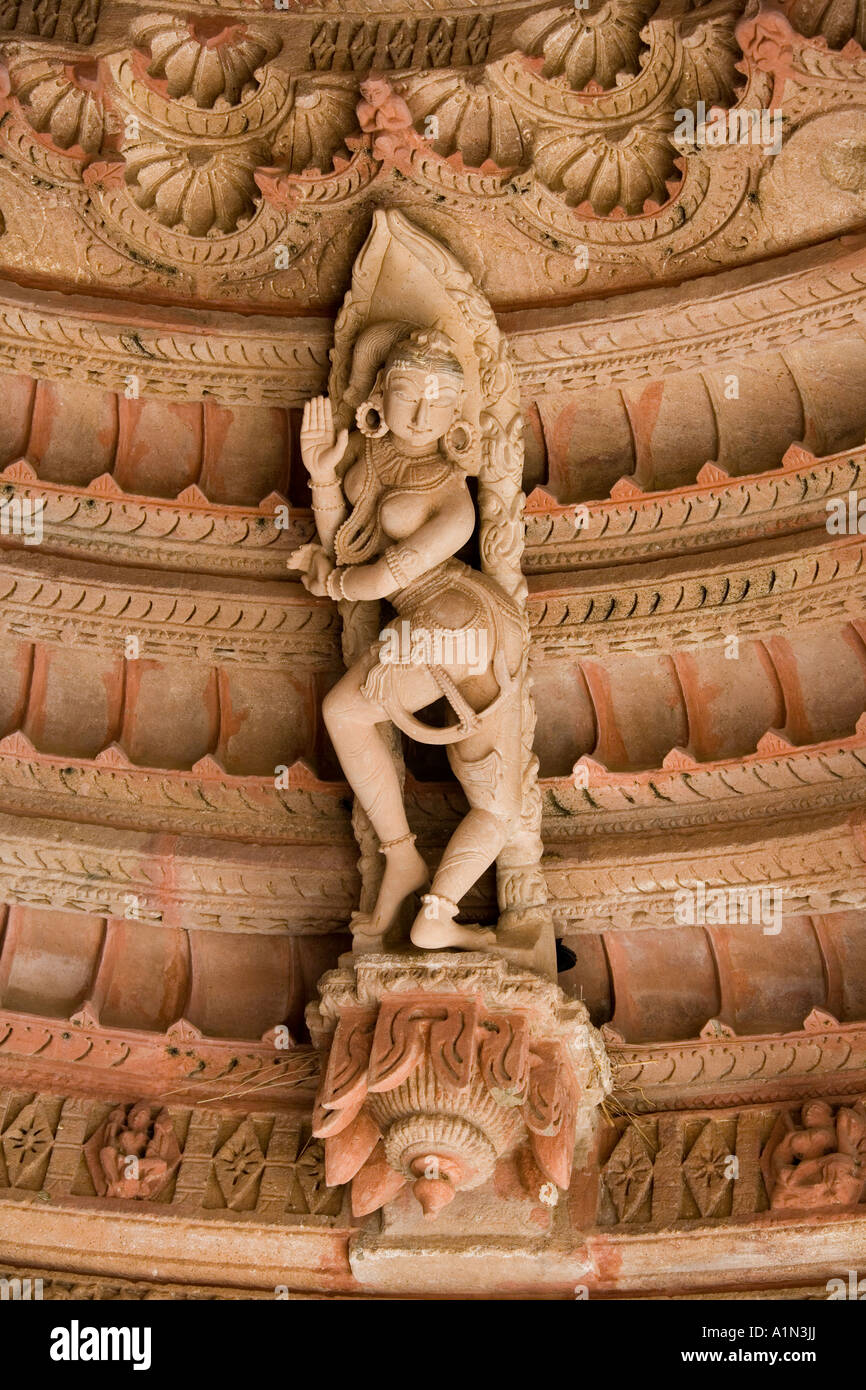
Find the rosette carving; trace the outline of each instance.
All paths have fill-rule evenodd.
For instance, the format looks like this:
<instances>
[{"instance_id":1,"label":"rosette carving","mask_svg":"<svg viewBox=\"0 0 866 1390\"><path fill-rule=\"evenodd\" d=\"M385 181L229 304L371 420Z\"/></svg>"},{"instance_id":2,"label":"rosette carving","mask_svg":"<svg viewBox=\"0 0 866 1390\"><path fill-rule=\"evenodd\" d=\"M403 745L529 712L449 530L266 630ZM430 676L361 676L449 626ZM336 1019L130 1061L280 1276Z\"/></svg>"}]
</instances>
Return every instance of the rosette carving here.
<instances>
[{"instance_id":1,"label":"rosette carving","mask_svg":"<svg viewBox=\"0 0 866 1390\"><path fill-rule=\"evenodd\" d=\"M63 64L41 59L10 65L10 85L25 118L31 128L39 134L48 136L55 147L64 151L77 149L86 155L92 155L101 150L105 142L110 119L106 111L95 64Z\"/></svg>"},{"instance_id":2,"label":"rosette carving","mask_svg":"<svg viewBox=\"0 0 866 1390\"><path fill-rule=\"evenodd\" d=\"M674 153L663 119L650 124L630 127L622 131L576 137L574 133L551 128L541 131L535 148L534 163L538 174L551 189L563 192L570 204L577 206L587 203L596 214L606 215L618 208L631 215L642 213L647 199L658 206L666 201L671 191L667 182L675 170Z\"/></svg>"},{"instance_id":3,"label":"rosette carving","mask_svg":"<svg viewBox=\"0 0 866 1390\"><path fill-rule=\"evenodd\" d=\"M596 90L608 89L636 74L639 70L642 45L641 30L653 8L649 0L629 0L615 4L609 1L593 14L574 9L543 10L524 23L515 35L515 43L529 55L543 57L543 73L545 77L565 77L574 90L585 90L591 82Z\"/></svg>"},{"instance_id":4,"label":"rosette carving","mask_svg":"<svg viewBox=\"0 0 866 1390\"><path fill-rule=\"evenodd\" d=\"M297 175L308 170L329 171L333 167L335 155L350 156L344 137L354 124L357 97L354 91L340 84L322 81L314 83L302 79L296 87L292 108L274 143L273 158L283 169Z\"/></svg>"},{"instance_id":5,"label":"rosette carving","mask_svg":"<svg viewBox=\"0 0 866 1390\"><path fill-rule=\"evenodd\" d=\"M261 197L254 176L255 167L262 162L259 152L249 147L237 150L196 147L180 149L148 143L132 147L127 155L126 184L137 205L154 216L163 226L182 230L195 237L233 233L251 218Z\"/></svg>"},{"instance_id":6,"label":"rosette carving","mask_svg":"<svg viewBox=\"0 0 866 1390\"><path fill-rule=\"evenodd\" d=\"M682 39L682 71L677 90L677 101L684 106L693 107L700 99L708 105L715 103L730 104L738 81L737 63L741 60L741 52L733 31L731 20L734 16L730 13L699 22L689 31L684 32Z\"/></svg>"},{"instance_id":7,"label":"rosette carving","mask_svg":"<svg viewBox=\"0 0 866 1390\"><path fill-rule=\"evenodd\" d=\"M135 46L150 55L147 76L165 83L166 94L173 99L185 99L201 108L234 106L257 90L260 84L259 69L279 51L280 44L271 35L246 24L225 24L218 19L210 24L203 20L185 20L165 14L144 16L133 25L132 38Z\"/></svg>"},{"instance_id":8,"label":"rosette carving","mask_svg":"<svg viewBox=\"0 0 866 1390\"><path fill-rule=\"evenodd\" d=\"M467 164L478 168L488 159L504 169L524 163L526 151L525 136L511 103L484 79L474 81L453 73L420 77L406 83L405 96L415 122L437 153L446 156L459 152Z\"/></svg>"}]
</instances>

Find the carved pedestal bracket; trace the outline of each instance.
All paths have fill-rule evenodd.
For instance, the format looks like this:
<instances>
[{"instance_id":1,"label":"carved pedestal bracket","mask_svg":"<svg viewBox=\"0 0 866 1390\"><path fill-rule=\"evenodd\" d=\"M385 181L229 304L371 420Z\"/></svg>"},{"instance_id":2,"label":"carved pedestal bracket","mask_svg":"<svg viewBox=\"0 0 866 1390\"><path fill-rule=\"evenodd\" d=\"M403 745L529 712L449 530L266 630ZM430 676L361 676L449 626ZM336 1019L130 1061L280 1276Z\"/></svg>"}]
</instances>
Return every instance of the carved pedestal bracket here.
<instances>
[{"instance_id":1,"label":"carved pedestal bracket","mask_svg":"<svg viewBox=\"0 0 866 1390\"><path fill-rule=\"evenodd\" d=\"M597 1106L611 1087L610 1069L602 1041L581 1001L568 1001L556 985L498 959L478 953L441 953L417 958L387 954L360 956L320 981L320 1002L308 1005L308 1023L315 1042L331 1050L313 1121L313 1134L324 1139L328 1184L352 1183L352 1209L360 1217L384 1207L409 1183L426 1216L433 1218L461 1190L480 1188L491 1179L498 1161L526 1145L552 1193L569 1188L576 1153L584 1153Z\"/></svg>"}]
</instances>

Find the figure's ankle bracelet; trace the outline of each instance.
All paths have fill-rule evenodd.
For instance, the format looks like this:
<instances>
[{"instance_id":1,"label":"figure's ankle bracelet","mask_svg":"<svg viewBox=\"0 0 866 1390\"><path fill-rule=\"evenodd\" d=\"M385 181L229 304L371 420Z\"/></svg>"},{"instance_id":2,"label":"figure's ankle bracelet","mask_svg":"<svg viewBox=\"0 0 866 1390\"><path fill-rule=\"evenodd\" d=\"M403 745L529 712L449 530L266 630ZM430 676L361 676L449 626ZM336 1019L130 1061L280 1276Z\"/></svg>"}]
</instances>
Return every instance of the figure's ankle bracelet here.
<instances>
[{"instance_id":1,"label":"figure's ankle bracelet","mask_svg":"<svg viewBox=\"0 0 866 1390\"><path fill-rule=\"evenodd\" d=\"M444 914L453 919L458 913L458 905L448 898L436 893L428 893L421 896L421 902L425 910L425 916L434 917Z\"/></svg>"},{"instance_id":2,"label":"figure's ankle bracelet","mask_svg":"<svg viewBox=\"0 0 866 1390\"><path fill-rule=\"evenodd\" d=\"M381 853L386 854L391 850L407 844L415 844L416 837L414 833L410 832L393 840L385 842L380 842L379 848Z\"/></svg>"}]
</instances>

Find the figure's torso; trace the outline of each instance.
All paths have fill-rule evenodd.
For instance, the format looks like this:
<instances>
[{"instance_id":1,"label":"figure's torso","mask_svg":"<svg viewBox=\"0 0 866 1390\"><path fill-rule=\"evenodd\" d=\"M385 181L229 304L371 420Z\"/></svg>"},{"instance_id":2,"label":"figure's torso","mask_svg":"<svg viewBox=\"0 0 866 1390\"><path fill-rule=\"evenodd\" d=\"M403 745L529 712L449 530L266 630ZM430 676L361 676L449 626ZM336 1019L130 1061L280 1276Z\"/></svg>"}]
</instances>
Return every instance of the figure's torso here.
<instances>
[{"instance_id":1,"label":"figure's torso","mask_svg":"<svg viewBox=\"0 0 866 1390\"><path fill-rule=\"evenodd\" d=\"M436 514L448 496L458 489L466 489L465 475L437 451L415 458L402 456L386 441L369 441L361 457L351 464L343 478L344 493L352 509L342 536L343 547L351 546L350 536L357 522L359 539L363 534L363 547L356 563L379 557L392 543L408 539ZM347 548L343 562L352 562Z\"/></svg>"}]
</instances>

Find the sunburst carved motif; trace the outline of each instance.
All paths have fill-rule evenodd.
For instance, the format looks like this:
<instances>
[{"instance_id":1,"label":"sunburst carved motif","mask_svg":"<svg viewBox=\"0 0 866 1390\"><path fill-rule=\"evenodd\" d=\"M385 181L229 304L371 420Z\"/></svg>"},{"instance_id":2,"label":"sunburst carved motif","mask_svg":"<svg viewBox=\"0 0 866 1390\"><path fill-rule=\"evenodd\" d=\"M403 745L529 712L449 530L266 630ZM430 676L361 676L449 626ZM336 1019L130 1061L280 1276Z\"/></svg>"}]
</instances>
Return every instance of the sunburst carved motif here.
<instances>
[{"instance_id":1,"label":"sunburst carved motif","mask_svg":"<svg viewBox=\"0 0 866 1390\"><path fill-rule=\"evenodd\" d=\"M620 80L626 80L638 72L642 47L641 30L653 8L652 0L629 0L616 4L610 0L592 14L572 8L542 11L527 21L515 34L515 43L529 54L544 57L543 74L550 78L564 76L575 90L583 90L591 81L601 88L611 88Z\"/></svg>"},{"instance_id":2,"label":"sunburst carved motif","mask_svg":"<svg viewBox=\"0 0 866 1390\"><path fill-rule=\"evenodd\" d=\"M682 44L682 73L677 90L678 101L684 106L692 106L700 99L708 105L718 102L727 104L732 101L737 83L744 81L738 75L736 66L742 55L733 32L732 24L740 8L739 4L723 15L716 15L706 20L698 20L693 28L684 25Z\"/></svg>"},{"instance_id":3,"label":"sunburst carved motif","mask_svg":"<svg viewBox=\"0 0 866 1390\"><path fill-rule=\"evenodd\" d=\"M406 99L419 132L427 136L436 152L446 156L459 151L467 165L478 167L489 158L501 167L512 167L523 163L525 154L525 138L513 109L505 98L490 87L486 79L473 81L456 74L436 74L406 82Z\"/></svg>"},{"instance_id":4,"label":"sunburst carved motif","mask_svg":"<svg viewBox=\"0 0 866 1390\"><path fill-rule=\"evenodd\" d=\"M335 83L319 82L315 84L301 80L295 90L292 108L274 143L273 161L294 173L317 169L324 173L332 168L335 154L348 155L344 136L354 123L357 95L353 90Z\"/></svg>"},{"instance_id":5,"label":"sunburst carved motif","mask_svg":"<svg viewBox=\"0 0 866 1390\"><path fill-rule=\"evenodd\" d=\"M620 136L612 132L575 139L573 135L553 129L540 132L534 155L534 166L549 188L564 192L569 203L576 206L588 205L597 215L606 215L618 208L630 215L642 213L647 202L661 207L671 193L668 183L675 170L673 150L664 123L626 128Z\"/></svg>"}]
</instances>

